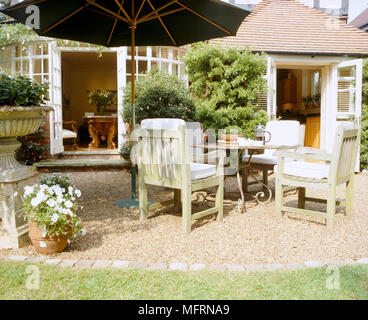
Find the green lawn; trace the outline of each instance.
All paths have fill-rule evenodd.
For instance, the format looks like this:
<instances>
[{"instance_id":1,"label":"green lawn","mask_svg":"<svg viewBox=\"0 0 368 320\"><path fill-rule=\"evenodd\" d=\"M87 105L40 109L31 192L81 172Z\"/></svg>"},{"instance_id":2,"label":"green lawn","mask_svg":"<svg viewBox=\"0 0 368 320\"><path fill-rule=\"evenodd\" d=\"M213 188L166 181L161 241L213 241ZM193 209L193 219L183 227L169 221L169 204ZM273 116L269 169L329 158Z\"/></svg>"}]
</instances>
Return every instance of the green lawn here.
<instances>
[{"instance_id":1,"label":"green lawn","mask_svg":"<svg viewBox=\"0 0 368 320\"><path fill-rule=\"evenodd\" d=\"M268 272L210 272L206 271L196 272L124 270L90 270L64 269L53 266L38 264L40 272L40 289L26 289L27 278L31 275L26 273L26 269L31 264L4 262L0 262L0 299L368 299L368 265L347 266L339 268L340 280L340 289L327 289L326 281L330 275L326 272L326 268L313 268L305 270Z\"/></svg>"}]
</instances>

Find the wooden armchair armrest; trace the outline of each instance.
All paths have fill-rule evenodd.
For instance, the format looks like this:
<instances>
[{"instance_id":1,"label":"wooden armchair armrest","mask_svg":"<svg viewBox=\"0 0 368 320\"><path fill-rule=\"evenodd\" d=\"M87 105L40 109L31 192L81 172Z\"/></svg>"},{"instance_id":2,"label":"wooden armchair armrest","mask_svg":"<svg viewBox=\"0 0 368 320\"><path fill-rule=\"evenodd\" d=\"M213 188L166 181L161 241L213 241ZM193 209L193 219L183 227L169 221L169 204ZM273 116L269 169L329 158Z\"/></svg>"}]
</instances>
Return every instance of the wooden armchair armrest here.
<instances>
[{"instance_id":1,"label":"wooden armchair armrest","mask_svg":"<svg viewBox=\"0 0 368 320\"><path fill-rule=\"evenodd\" d=\"M69 125L67 124L70 124L72 128L72 131L76 133L78 132L77 125L76 121L72 120L67 121L65 120L64 119L63 124Z\"/></svg>"},{"instance_id":2,"label":"wooden armchair armrest","mask_svg":"<svg viewBox=\"0 0 368 320\"><path fill-rule=\"evenodd\" d=\"M308 153L294 152L283 150L276 150L273 154L273 155L278 157L279 158L288 158L296 160L313 160L328 161L332 161L332 154L324 153Z\"/></svg>"}]
</instances>

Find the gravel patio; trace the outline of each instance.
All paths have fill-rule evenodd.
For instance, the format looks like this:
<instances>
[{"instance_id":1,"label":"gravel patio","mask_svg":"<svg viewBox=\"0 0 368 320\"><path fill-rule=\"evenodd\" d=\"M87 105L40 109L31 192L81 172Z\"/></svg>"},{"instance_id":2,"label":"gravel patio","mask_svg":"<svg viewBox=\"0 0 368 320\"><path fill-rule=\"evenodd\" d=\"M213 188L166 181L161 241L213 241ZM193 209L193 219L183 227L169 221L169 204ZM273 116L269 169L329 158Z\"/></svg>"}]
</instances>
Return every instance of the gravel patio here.
<instances>
[{"instance_id":1,"label":"gravel patio","mask_svg":"<svg viewBox=\"0 0 368 320\"><path fill-rule=\"evenodd\" d=\"M71 241L64 252L58 255L58 259L116 259L149 263L167 263L178 262L212 264L254 264L301 263L307 261L322 261L337 262L345 260L355 260L368 256L368 175L358 174L355 181L355 214L347 217L344 213L344 208L338 207L340 213L336 215L334 231L330 232L317 218L307 218L289 214L278 220L274 214L274 200L265 205L256 205L255 201L247 202L247 213L239 214L237 208L238 191L235 177L227 178L225 184L225 199L224 222L218 222L212 217L203 218L193 225L192 232L188 235L181 233L181 216L179 212L175 213L170 207L152 212L145 224L140 224L138 210L123 209L113 205L116 200L130 198L130 175L128 171L118 172L72 172L71 178L82 192L80 204L84 207L80 214L88 233ZM153 202L170 199L173 192L157 187L149 187L149 197ZM33 256L38 255L30 245L18 250L10 250L0 249L0 255L16 255ZM297 197L292 190L287 197L288 201L296 202ZM339 187L337 196L344 198L344 188ZM308 208L319 206L322 210L325 205L307 204ZM273 186L275 176L271 175L269 183ZM193 211L199 209L199 205L193 205ZM212 207L212 202L203 204Z\"/></svg>"}]
</instances>

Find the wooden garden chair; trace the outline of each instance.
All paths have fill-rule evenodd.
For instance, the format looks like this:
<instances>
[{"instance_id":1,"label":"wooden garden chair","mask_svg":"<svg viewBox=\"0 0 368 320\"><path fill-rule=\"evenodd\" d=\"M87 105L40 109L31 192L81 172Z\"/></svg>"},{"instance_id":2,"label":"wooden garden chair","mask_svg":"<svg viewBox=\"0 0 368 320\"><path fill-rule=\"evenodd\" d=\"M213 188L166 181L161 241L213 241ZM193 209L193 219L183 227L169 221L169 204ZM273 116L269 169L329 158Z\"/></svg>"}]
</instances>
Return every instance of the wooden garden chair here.
<instances>
[{"instance_id":1,"label":"wooden garden chair","mask_svg":"<svg viewBox=\"0 0 368 320\"><path fill-rule=\"evenodd\" d=\"M76 121L72 120L68 121L63 121L63 128L62 133L63 139L73 139L73 147L74 149L78 149L78 145L77 141L78 137L78 132L77 125ZM64 128L65 126L69 126L71 129L71 130Z\"/></svg>"},{"instance_id":2,"label":"wooden garden chair","mask_svg":"<svg viewBox=\"0 0 368 320\"><path fill-rule=\"evenodd\" d=\"M353 213L353 194L354 172L357 158L359 141L359 127L355 126L339 126L337 129L334 145L332 153L326 153L318 149L305 148L297 152L293 152L281 150L276 151L275 154L278 158L276 172L276 193L275 198L276 214L281 217L283 212L291 212L324 218L329 229L333 229L334 216L336 212L336 205L341 205L345 204L347 214ZM285 186L293 186L298 188L298 208L286 206L283 203L284 190ZM306 197L306 188L328 190L328 195L327 200L325 199ZM305 209L305 202L308 201L327 204L327 212L322 212ZM336 201L336 187L342 184L346 184L346 201ZM298 161L285 162L285 158L291 158ZM304 160L318 160L321 162L307 162Z\"/></svg>"},{"instance_id":3,"label":"wooden garden chair","mask_svg":"<svg viewBox=\"0 0 368 320\"><path fill-rule=\"evenodd\" d=\"M147 220L148 210L172 204L174 204L176 209L182 209L182 228L185 233L190 233L192 221L217 212L217 220L222 222L223 216L224 178L223 159L223 155L221 151L216 151L205 154L191 153L187 139L185 121L178 119L147 119L142 121L140 129L134 130L132 137L137 142L135 151L138 168L140 221ZM216 194L215 207L199 212L192 214L191 203L192 192L208 188L211 187L216 187ZM151 185L162 186L174 189L174 199L149 206L147 202L147 185ZM209 164L203 163L210 159L216 158L215 164Z\"/></svg>"}]
</instances>

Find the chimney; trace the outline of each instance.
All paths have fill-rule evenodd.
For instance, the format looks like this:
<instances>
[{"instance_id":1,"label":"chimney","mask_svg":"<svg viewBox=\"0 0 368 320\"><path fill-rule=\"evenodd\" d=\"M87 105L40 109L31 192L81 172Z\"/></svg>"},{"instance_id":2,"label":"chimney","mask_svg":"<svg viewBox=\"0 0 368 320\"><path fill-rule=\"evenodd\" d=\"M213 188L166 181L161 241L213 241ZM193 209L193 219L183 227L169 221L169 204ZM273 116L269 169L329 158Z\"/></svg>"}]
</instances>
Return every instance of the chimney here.
<instances>
[{"instance_id":1,"label":"chimney","mask_svg":"<svg viewBox=\"0 0 368 320\"><path fill-rule=\"evenodd\" d=\"M313 6L314 8L323 12L330 15L337 17L342 21L346 23L347 23L348 19L349 9L349 0L341 0L341 6L338 8L332 9L334 8L321 8L320 5L320 0L314 0L313 2Z\"/></svg>"}]
</instances>

